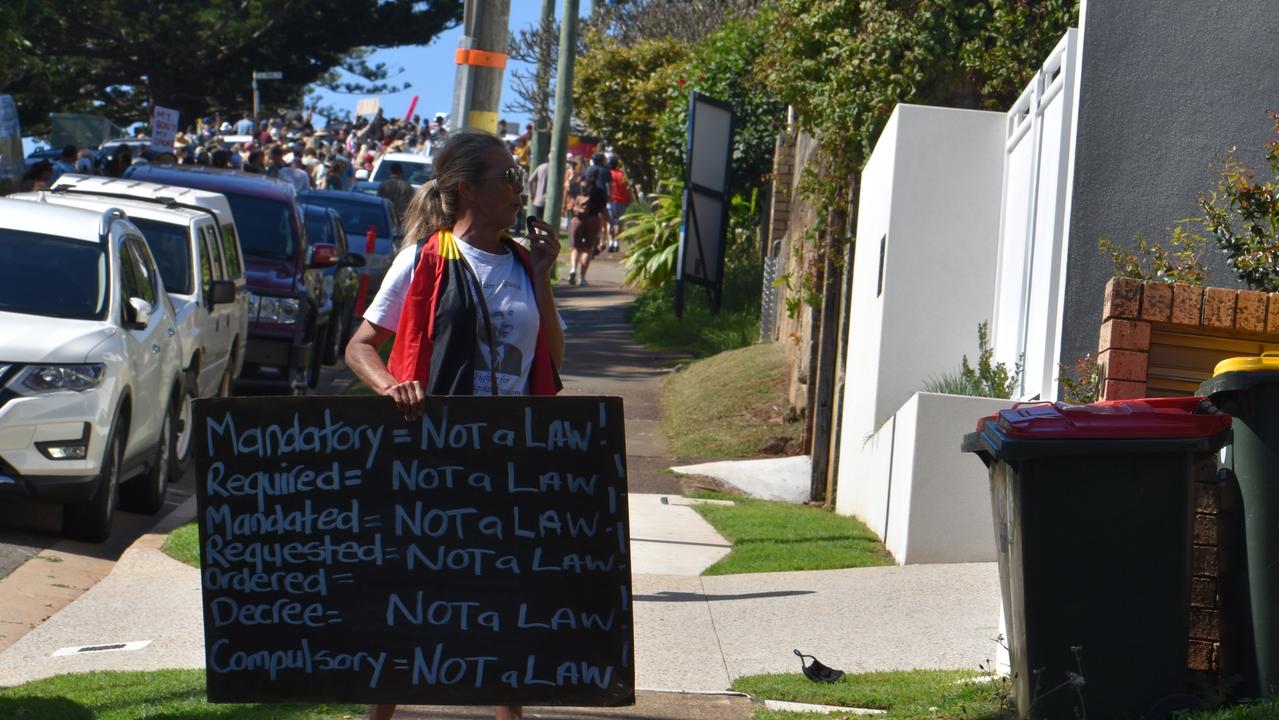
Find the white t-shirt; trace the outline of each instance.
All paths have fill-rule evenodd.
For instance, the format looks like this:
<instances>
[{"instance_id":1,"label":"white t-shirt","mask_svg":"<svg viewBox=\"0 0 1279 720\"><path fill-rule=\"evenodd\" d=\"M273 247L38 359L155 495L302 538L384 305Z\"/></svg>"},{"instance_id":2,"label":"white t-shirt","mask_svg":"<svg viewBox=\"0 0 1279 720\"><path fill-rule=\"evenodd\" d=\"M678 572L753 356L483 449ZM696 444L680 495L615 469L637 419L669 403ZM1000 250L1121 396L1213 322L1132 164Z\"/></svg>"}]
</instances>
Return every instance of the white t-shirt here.
<instances>
[{"instance_id":1,"label":"white t-shirt","mask_svg":"<svg viewBox=\"0 0 1279 720\"><path fill-rule=\"evenodd\" d=\"M528 378L535 350L540 318L533 289L526 272L513 253L491 254L475 248L459 240L457 246L480 282L490 321L485 321L482 311L477 319L476 335L479 340L475 360L475 395L491 395L490 365L495 361L498 392L502 395L527 395ZM488 342L490 329L495 346L491 353Z\"/></svg>"},{"instance_id":2,"label":"white t-shirt","mask_svg":"<svg viewBox=\"0 0 1279 720\"><path fill-rule=\"evenodd\" d=\"M540 318L533 289L524 270L513 254L495 255L478 250L458 239L457 246L483 286L485 300L491 315L492 330L497 343L498 383L500 395L526 394L529 371L535 349L537 332ZM381 328L397 330L403 305L410 286L417 254L415 244L410 244L397 253L377 293L365 311L364 319ZM480 316L477 320L477 336L480 340L476 358L475 395L491 395L489 373L490 355L484 318Z\"/></svg>"},{"instance_id":3,"label":"white t-shirt","mask_svg":"<svg viewBox=\"0 0 1279 720\"><path fill-rule=\"evenodd\" d=\"M376 326L396 332L398 326L403 304L411 283L414 267L414 261L417 255L415 244L410 243L397 253L383 280L377 293L364 312L363 318Z\"/></svg>"}]
</instances>

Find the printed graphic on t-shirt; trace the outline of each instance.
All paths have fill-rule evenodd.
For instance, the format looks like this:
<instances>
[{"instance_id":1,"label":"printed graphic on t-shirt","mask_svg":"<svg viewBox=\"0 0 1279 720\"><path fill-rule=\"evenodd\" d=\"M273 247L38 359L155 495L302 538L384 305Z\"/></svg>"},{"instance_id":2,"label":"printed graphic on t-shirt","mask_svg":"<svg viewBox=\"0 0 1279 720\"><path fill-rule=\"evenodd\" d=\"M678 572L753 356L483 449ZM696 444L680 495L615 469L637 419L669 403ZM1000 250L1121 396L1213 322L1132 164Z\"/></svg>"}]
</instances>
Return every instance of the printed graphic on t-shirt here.
<instances>
[{"instance_id":1,"label":"printed graphic on t-shirt","mask_svg":"<svg viewBox=\"0 0 1279 720\"><path fill-rule=\"evenodd\" d=\"M495 255L459 245L480 283L488 310L487 323L484 311L477 312L475 369L473 392L477 395L491 395L494 375L500 396L525 394L540 321L535 299L522 265L515 258L513 254ZM493 337L492 350L488 341L490 329Z\"/></svg>"}]
</instances>

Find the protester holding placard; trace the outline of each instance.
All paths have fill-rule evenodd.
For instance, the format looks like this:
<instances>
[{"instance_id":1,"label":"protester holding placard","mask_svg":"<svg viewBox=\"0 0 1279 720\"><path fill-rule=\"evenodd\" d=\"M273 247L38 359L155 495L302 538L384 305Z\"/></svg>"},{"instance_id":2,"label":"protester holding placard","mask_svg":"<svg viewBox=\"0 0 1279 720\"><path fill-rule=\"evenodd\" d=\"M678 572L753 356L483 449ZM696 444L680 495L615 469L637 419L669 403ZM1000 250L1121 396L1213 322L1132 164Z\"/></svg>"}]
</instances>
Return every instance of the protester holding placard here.
<instances>
[{"instance_id":1,"label":"protester holding placard","mask_svg":"<svg viewBox=\"0 0 1279 720\"><path fill-rule=\"evenodd\" d=\"M363 382L380 394L390 397L407 417L421 416L427 395L555 395L561 387L558 374L564 351L564 337L551 289L550 273L560 250L557 239L546 224L531 220L531 247L528 251L503 232L514 223L523 201L524 176L501 140L487 133L468 132L450 136L433 160L435 178L418 190L407 210L407 245L394 262L346 350L346 363ZM495 710L499 720L523 717L521 707L503 705ZM370 720L391 719L395 706L379 705L371 708ZM383 363L377 351L393 334L396 340L388 363Z\"/></svg>"}]
</instances>

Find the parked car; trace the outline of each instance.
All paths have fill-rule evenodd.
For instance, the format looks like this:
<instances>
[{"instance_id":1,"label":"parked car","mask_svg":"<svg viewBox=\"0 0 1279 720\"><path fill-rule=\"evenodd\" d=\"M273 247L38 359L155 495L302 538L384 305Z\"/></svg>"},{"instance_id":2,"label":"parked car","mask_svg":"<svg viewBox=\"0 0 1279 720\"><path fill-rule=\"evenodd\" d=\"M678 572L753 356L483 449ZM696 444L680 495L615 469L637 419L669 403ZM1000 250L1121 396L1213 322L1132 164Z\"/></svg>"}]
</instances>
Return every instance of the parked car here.
<instances>
[{"instance_id":1,"label":"parked car","mask_svg":"<svg viewBox=\"0 0 1279 720\"><path fill-rule=\"evenodd\" d=\"M35 497L63 504L63 533L91 542L108 538L116 506L152 514L163 507L175 440L175 421L183 387L175 317L153 258L141 233L122 210L95 211L0 197L0 439L0 498Z\"/></svg>"},{"instance_id":2,"label":"parked car","mask_svg":"<svg viewBox=\"0 0 1279 720\"><path fill-rule=\"evenodd\" d=\"M365 181L357 181L352 184L350 191L356 193L377 196L381 182Z\"/></svg>"},{"instance_id":3,"label":"parked car","mask_svg":"<svg viewBox=\"0 0 1279 720\"><path fill-rule=\"evenodd\" d=\"M171 166L139 165L129 168L127 179L196 188L224 195L230 205L244 255L249 298L249 340L245 350L244 369L235 387L302 394L317 385L322 359L321 346L329 329L330 309L322 303L322 270L337 263L337 247L324 244L309 245L296 192L291 184L259 175L201 166Z\"/></svg>"},{"instance_id":4,"label":"parked car","mask_svg":"<svg viewBox=\"0 0 1279 720\"><path fill-rule=\"evenodd\" d=\"M332 305L330 329L323 344L323 362L330 365L337 363L355 327L354 310L359 281L357 268L363 267L365 262L364 255L350 251L348 240L337 211L331 208L317 205L304 205L304 216L307 228L308 242L312 244L329 244L337 246L338 264L324 269L323 281L324 301Z\"/></svg>"},{"instance_id":5,"label":"parked car","mask_svg":"<svg viewBox=\"0 0 1279 720\"><path fill-rule=\"evenodd\" d=\"M194 205L183 206L173 199L157 195L165 186L120 179L65 175L56 182L52 191L13 197L39 197L47 202L101 211L112 206L122 208L142 232L156 261L176 315L184 377L184 393L176 427L177 437L173 467L174 480L180 479L190 457L192 426L191 402L198 397L228 396L235 379L239 376L248 335L248 292L238 240L223 237L219 212ZM115 192L121 185L129 185L129 192Z\"/></svg>"},{"instance_id":6,"label":"parked car","mask_svg":"<svg viewBox=\"0 0 1279 720\"><path fill-rule=\"evenodd\" d=\"M394 163L399 163L402 170L402 178L411 184L415 189L433 178L432 159L428 156L415 153L392 152L384 154L377 159L368 180L375 182L381 182L390 178L390 166Z\"/></svg>"},{"instance_id":7,"label":"parked car","mask_svg":"<svg viewBox=\"0 0 1279 720\"><path fill-rule=\"evenodd\" d=\"M378 196L344 191L326 190L312 190L298 194L299 201L304 204L332 208L337 211L353 249L365 255L364 273L369 277L369 294L376 292L389 268L402 237L402 232L396 222L390 201ZM376 236L374 250L371 254L366 251L366 236L370 228L374 229Z\"/></svg>"}]
</instances>

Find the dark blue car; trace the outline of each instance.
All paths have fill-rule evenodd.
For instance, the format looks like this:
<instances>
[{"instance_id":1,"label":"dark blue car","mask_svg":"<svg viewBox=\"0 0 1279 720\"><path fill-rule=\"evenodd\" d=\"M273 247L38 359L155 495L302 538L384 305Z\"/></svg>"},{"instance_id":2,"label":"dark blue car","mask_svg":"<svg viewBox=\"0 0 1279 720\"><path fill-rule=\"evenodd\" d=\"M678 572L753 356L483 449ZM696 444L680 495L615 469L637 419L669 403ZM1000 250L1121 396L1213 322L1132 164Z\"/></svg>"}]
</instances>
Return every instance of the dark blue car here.
<instances>
[{"instance_id":1,"label":"dark blue car","mask_svg":"<svg viewBox=\"0 0 1279 720\"><path fill-rule=\"evenodd\" d=\"M298 202L304 205L328 207L337 211L352 251L365 255L365 266L363 271L369 278L369 297L376 291L389 268L403 233L396 223L391 203L386 198L360 193L332 190L312 190L297 194ZM377 235L373 253L366 252L366 236L371 227Z\"/></svg>"}]
</instances>

